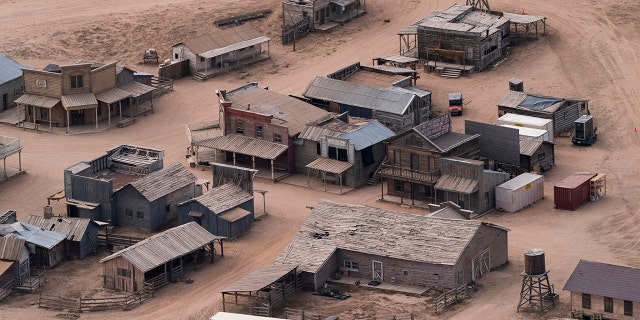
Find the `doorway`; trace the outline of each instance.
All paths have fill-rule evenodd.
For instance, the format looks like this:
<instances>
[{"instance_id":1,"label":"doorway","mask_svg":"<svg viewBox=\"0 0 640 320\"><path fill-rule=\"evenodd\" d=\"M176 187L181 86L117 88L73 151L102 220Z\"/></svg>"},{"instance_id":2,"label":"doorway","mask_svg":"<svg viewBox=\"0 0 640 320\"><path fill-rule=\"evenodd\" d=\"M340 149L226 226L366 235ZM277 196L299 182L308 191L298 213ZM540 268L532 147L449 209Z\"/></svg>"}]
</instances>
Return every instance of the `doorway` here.
<instances>
[{"instance_id":1,"label":"doorway","mask_svg":"<svg viewBox=\"0 0 640 320\"><path fill-rule=\"evenodd\" d=\"M383 266L382 262L378 261L372 261L373 276L372 279L378 281L383 282L384 277L383 270Z\"/></svg>"},{"instance_id":2,"label":"doorway","mask_svg":"<svg viewBox=\"0 0 640 320\"><path fill-rule=\"evenodd\" d=\"M84 114L83 110L72 110L70 113L70 125L74 126L77 125L84 125L85 123Z\"/></svg>"},{"instance_id":3,"label":"doorway","mask_svg":"<svg viewBox=\"0 0 640 320\"><path fill-rule=\"evenodd\" d=\"M4 110L8 109L8 95L6 92L4 95L3 93L2 100L2 109L0 109L0 110Z\"/></svg>"}]
</instances>

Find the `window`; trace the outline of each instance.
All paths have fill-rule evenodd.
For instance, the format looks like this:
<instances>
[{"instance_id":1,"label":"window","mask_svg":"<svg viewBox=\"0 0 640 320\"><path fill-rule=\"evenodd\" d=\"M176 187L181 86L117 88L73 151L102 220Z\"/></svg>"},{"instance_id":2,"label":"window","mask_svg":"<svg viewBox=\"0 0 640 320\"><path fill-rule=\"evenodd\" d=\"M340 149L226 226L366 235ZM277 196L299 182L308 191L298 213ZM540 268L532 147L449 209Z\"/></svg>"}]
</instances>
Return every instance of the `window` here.
<instances>
[{"instance_id":1,"label":"window","mask_svg":"<svg viewBox=\"0 0 640 320\"><path fill-rule=\"evenodd\" d=\"M102 110L101 112L102 108L103 107L99 106L97 108L97 116L101 116Z\"/></svg>"},{"instance_id":2,"label":"window","mask_svg":"<svg viewBox=\"0 0 640 320\"><path fill-rule=\"evenodd\" d=\"M409 274L410 273L406 270L404 270L403 273L404 276L408 276Z\"/></svg>"},{"instance_id":3,"label":"window","mask_svg":"<svg viewBox=\"0 0 640 320\"><path fill-rule=\"evenodd\" d=\"M397 180L394 180L394 190L399 193L403 192L403 183Z\"/></svg>"},{"instance_id":4,"label":"window","mask_svg":"<svg viewBox=\"0 0 640 320\"><path fill-rule=\"evenodd\" d=\"M613 313L613 298L609 297L604 297L604 311L609 313Z\"/></svg>"},{"instance_id":5,"label":"window","mask_svg":"<svg viewBox=\"0 0 640 320\"><path fill-rule=\"evenodd\" d=\"M127 269L119 268L117 268L117 275L122 277L126 277L130 278L131 276L131 270Z\"/></svg>"},{"instance_id":6,"label":"window","mask_svg":"<svg viewBox=\"0 0 640 320\"><path fill-rule=\"evenodd\" d=\"M48 112L49 110L45 108L40 108L40 117L43 118L48 118Z\"/></svg>"},{"instance_id":7,"label":"window","mask_svg":"<svg viewBox=\"0 0 640 320\"><path fill-rule=\"evenodd\" d=\"M204 62L205 60L205 58L204 57L200 57L200 62Z\"/></svg>"},{"instance_id":8,"label":"window","mask_svg":"<svg viewBox=\"0 0 640 320\"><path fill-rule=\"evenodd\" d=\"M140 220L144 220L144 212L140 211L137 211L137 219Z\"/></svg>"},{"instance_id":9,"label":"window","mask_svg":"<svg viewBox=\"0 0 640 320\"><path fill-rule=\"evenodd\" d=\"M133 216L132 210L130 209L125 209L125 214L127 218L132 218Z\"/></svg>"},{"instance_id":10,"label":"window","mask_svg":"<svg viewBox=\"0 0 640 320\"><path fill-rule=\"evenodd\" d=\"M316 151L317 155L321 155L321 145L318 141L316 144Z\"/></svg>"},{"instance_id":11,"label":"window","mask_svg":"<svg viewBox=\"0 0 640 320\"><path fill-rule=\"evenodd\" d=\"M178 53L174 53L174 59L177 60L179 59L179 54Z\"/></svg>"},{"instance_id":12,"label":"window","mask_svg":"<svg viewBox=\"0 0 640 320\"><path fill-rule=\"evenodd\" d=\"M263 136L263 127L261 126L256 126L255 129L255 136L258 138L262 138Z\"/></svg>"},{"instance_id":13,"label":"window","mask_svg":"<svg viewBox=\"0 0 640 320\"><path fill-rule=\"evenodd\" d=\"M236 124L236 133L243 134L244 134L244 123L241 121L237 121Z\"/></svg>"},{"instance_id":14,"label":"window","mask_svg":"<svg viewBox=\"0 0 640 320\"><path fill-rule=\"evenodd\" d=\"M624 315L627 316L633 316L633 301L624 300Z\"/></svg>"},{"instance_id":15,"label":"window","mask_svg":"<svg viewBox=\"0 0 640 320\"><path fill-rule=\"evenodd\" d=\"M394 150L393 153L393 164L397 166L399 166L401 163L401 154L399 150Z\"/></svg>"},{"instance_id":16,"label":"window","mask_svg":"<svg viewBox=\"0 0 640 320\"><path fill-rule=\"evenodd\" d=\"M276 142L282 142L282 136L280 134L274 133L273 136L273 141Z\"/></svg>"},{"instance_id":17,"label":"window","mask_svg":"<svg viewBox=\"0 0 640 320\"><path fill-rule=\"evenodd\" d=\"M348 260L345 260L344 263L344 267L348 268L349 270L358 271L359 267L357 262L352 261Z\"/></svg>"},{"instance_id":18,"label":"window","mask_svg":"<svg viewBox=\"0 0 640 320\"><path fill-rule=\"evenodd\" d=\"M167 204L165 208L165 210L166 212L170 212L170 204Z\"/></svg>"},{"instance_id":19,"label":"window","mask_svg":"<svg viewBox=\"0 0 640 320\"><path fill-rule=\"evenodd\" d=\"M71 83L71 88L82 88L83 86L83 80L82 75L75 75L77 76L72 76L70 77Z\"/></svg>"},{"instance_id":20,"label":"window","mask_svg":"<svg viewBox=\"0 0 640 320\"><path fill-rule=\"evenodd\" d=\"M410 165L412 170L419 170L419 155L417 154L410 154Z\"/></svg>"}]
</instances>

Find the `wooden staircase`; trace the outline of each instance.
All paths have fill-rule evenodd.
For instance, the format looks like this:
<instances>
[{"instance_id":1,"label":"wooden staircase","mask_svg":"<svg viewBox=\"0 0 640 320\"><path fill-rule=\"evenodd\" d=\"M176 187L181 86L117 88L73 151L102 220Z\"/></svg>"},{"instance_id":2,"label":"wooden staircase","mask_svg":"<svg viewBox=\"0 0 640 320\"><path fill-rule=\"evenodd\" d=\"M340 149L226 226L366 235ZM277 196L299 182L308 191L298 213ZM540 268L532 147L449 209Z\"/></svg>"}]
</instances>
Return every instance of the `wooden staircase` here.
<instances>
[{"instance_id":1,"label":"wooden staircase","mask_svg":"<svg viewBox=\"0 0 640 320\"><path fill-rule=\"evenodd\" d=\"M380 180L381 172L381 168L382 166L387 164L388 162L388 160L386 156L380 164L379 164L374 173L371 177L367 179L366 184L369 185L376 185Z\"/></svg>"},{"instance_id":2,"label":"wooden staircase","mask_svg":"<svg viewBox=\"0 0 640 320\"><path fill-rule=\"evenodd\" d=\"M205 81L207 78L206 74L198 72L197 73L193 75L193 79L200 81Z\"/></svg>"},{"instance_id":3,"label":"wooden staircase","mask_svg":"<svg viewBox=\"0 0 640 320\"><path fill-rule=\"evenodd\" d=\"M462 71L463 70L446 67L442 70L441 77L450 78L459 78L461 74Z\"/></svg>"}]
</instances>

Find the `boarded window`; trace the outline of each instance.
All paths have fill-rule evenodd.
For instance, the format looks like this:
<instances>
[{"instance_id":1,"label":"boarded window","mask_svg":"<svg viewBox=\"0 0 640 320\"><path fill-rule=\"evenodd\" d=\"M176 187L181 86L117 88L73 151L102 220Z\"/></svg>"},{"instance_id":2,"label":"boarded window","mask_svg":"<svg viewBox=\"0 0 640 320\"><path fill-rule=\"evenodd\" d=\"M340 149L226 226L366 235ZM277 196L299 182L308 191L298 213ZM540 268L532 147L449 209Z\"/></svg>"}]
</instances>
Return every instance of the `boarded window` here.
<instances>
[{"instance_id":1,"label":"boarded window","mask_svg":"<svg viewBox=\"0 0 640 320\"><path fill-rule=\"evenodd\" d=\"M243 134L244 132L244 123L241 121L237 121L236 124L236 133Z\"/></svg>"},{"instance_id":2,"label":"boarded window","mask_svg":"<svg viewBox=\"0 0 640 320\"><path fill-rule=\"evenodd\" d=\"M627 316L633 316L633 303L632 301L624 300L624 315Z\"/></svg>"},{"instance_id":3,"label":"boarded window","mask_svg":"<svg viewBox=\"0 0 640 320\"><path fill-rule=\"evenodd\" d=\"M125 213L126 217L130 218L133 217L133 214L131 209L125 209Z\"/></svg>"},{"instance_id":4,"label":"boarded window","mask_svg":"<svg viewBox=\"0 0 640 320\"><path fill-rule=\"evenodd\" d=\"M604 311L609 313L613 313L613 298L609 297L604 297Z\"/></svg>"},{"instance_id":5,"label":"boarded window","mask_svg":"<svg viewBox=\"0 0 640 320\"><path fill-rule=\"evenodd\" d=\"M582 293L582 308L587 309L591 309L591 296L590 294Z\"/></svg>"},{"instance_id":6,"label":"boarded window","mask_svg":"<svg viewBox=\"0 0 640 320\"><path fill-rule=\"evenodd\" d=\"M117 268L117 274L118 276L130 278L131 276L131 270L127 269L119 268Z\"/></svg>"},{"instance_id":7,"label":"boarded window","mask_svg":"<svg viewBox=\"0 0 640 320\"><path fill-rule=\"evenodd\" d=\"M393 164L397 166L399 166L401 163L401 154L399 150L394 150L393 153Z\"/></svg>"}]
</instances>

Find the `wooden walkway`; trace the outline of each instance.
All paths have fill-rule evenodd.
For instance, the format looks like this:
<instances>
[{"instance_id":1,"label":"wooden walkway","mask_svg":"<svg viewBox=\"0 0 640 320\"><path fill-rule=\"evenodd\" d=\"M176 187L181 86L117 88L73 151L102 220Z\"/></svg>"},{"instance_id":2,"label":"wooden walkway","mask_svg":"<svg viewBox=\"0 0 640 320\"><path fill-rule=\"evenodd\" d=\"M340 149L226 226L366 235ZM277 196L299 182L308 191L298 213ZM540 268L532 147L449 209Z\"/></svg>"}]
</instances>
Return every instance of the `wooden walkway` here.
<instances>
[{"instance_id":1,"label":"wooden walkway","mask_svg":"<svg viewBox=\"0 0 640 320\"><path fill-rule=\"evenodd\" d=\"M371 286L367 284L369 280L365 278L351 277L350 276L344 277L344 276L339 279L328 279L327 282L330 283L336 283L354 285L358 279L361 286L369 288L376 289L391 291L409 294L420 296L429 290L430 288L404 284L394 283L389 281L385 281L376 286Z\"/></svg>"}]
</instances>

